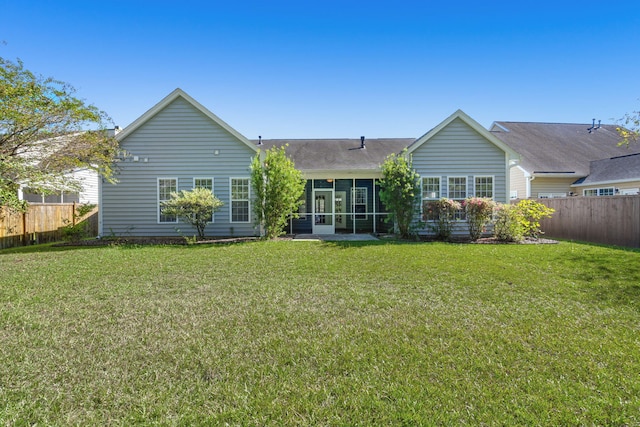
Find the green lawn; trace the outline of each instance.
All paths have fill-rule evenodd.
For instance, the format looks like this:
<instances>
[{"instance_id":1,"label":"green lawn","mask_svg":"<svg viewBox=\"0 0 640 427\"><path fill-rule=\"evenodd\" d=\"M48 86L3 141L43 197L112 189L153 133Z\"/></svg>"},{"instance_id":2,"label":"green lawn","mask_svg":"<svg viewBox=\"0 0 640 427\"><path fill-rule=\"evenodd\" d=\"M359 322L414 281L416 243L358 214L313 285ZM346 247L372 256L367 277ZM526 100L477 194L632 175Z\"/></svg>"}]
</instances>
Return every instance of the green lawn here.
<instances>
[{"instance_id":1,"label":"green lawn","mask_svg":"<svg viewBox=\"0 0 640 427\"><path fill-rule=\"evenodd\" d=\"M275 241L216 246L55 248L43 247L0 252L0 425L121 425L142 424L183 425L635 425L640 424L640 252L564 242L557 245L461 245L438 243L334 243Z\"/></svg>"}]
</instances>

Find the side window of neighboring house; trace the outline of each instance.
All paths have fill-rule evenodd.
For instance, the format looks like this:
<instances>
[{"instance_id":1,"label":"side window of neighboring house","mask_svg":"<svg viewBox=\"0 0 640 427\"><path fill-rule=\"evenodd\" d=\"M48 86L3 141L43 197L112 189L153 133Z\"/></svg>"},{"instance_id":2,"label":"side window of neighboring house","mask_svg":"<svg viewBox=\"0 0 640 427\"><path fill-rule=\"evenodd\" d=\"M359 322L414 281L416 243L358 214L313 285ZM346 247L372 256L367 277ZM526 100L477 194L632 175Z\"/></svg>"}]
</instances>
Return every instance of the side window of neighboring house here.
<instances>
[{"instance_id":1,"label":"side window of neighboring house","mask_svg":"<svg viewBox=\"0 0 640 427\"><path fill-rule=\"evenodd\" d=\"M620 192L621 195L636 195L640 194L640 188L630 188L628 189L621 189Z\"/></svg>"},{"instance_id":2,"label":"side window of neighboring house","mask_svg":"<svg viewBox=\"0 0 640 427\"><path fill-rule=\"evenodd\" d=\"M615 188L613 187L609 187L605 188L601 188L589 189L584 190L583 195L586 196L611 196L615 194Z\"/></svg>"},{"instance_id":3,"label":"side window of neighboring house","mask_svg":"<svg viewBox=\"0 0 640 427\"><path fill-rule=\"evenodd\" d=\"M171 192L177 192L177 178L158 178L158 222L163 223L173 223L177 222L177 217L174 215L167 215L163 214L162 202L170 199Z\"/></svg>"},{"instance_id":4,"label":"side window of neighboring house","mask_svg":"<svg viewBox=\"0 0 640 427\"><path fill-rule=\"evenodd\" d=\"M565 193L538 193L538 198L562 198L567 197L567 194Z\"/></svg>"},{"instance_id":5,"label":"side window of neighboring house","mask_svg":"<svg viewBox=\"0 0 640 427\"><path fill-rule=\"evenodd\" d=\"M193 188L204 188L209 190L213 193L213 178L194 178ZM208 222L214 222L214 216L212 215Z\"/></svg>"},{"instance_id":6,"label":"side window of neighboring house","mask_svg":"<svg viewBox=\"0 0 640 427\"><path fill-rule=\"evenodd\" d=\"M231 206L230 213L232 222L246 223L250 221L250 201L249 178L230 178L231 194Z\"/></svg>"},{"instance_id":7,"label":"side window of neighboring house","mask_svg":"<svg viewBox=\"0 0 640 427\"><path fill-rule=\"evenodd\" d=\"M475 196L483 198L493 198L494 192L494 181L492 176L475 176Z\"/></svg>"}]
</instances>

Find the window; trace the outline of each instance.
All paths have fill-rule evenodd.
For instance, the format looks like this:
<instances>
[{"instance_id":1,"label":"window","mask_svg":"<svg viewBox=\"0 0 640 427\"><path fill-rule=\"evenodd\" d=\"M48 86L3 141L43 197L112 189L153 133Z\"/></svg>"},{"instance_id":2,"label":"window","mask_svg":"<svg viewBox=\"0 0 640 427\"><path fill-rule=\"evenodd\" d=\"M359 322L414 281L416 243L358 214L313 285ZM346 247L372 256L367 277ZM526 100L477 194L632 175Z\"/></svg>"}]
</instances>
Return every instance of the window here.
<instances>
[{"instance_id":1,"label":"window","mask_svg":"<svg viewBox=\"0 0 640 427\"><path fill-rule=\"evenodd\" d=\"M453 200L457 200L461 202L467 197L467 177L448 177L448 198ZM459 220L465 220L466 216L463 208L455 213L454 219Z\"/></svg>"},{"instance_id":2,"label":"window","mask_svg":"<svg viewBox=\"0 0 640 427\"><path fill-rule=\"evenodd\" d=\"M615 194L615 189L612 187L606 187L608 188L603 188L585 189L583 193L584 196L611 196Z\"/></svg>"},{"instance_id":3,"label":"window","mask_svg":"<svg viewBox=\"0 0 640 427\"><path fill-rule=\"evenodd\" d=\"M299 219L306 219L307 209L307 202L306 204L307 196L307 191L305 187L300 199L301 203L298 208Z\"/></svg>"},{"instance_id":4,"label":"window","mask_svg":"<svg viewBox=\"0 0 640 427\"><path fill-rule=\"evenodd\" d=\"M489 176L475 176L475 196L485 198L493 198L493 177Z\"/></svg>"},{"instance_id":5,"label":"window","mask_svg":"<svg viewBox=\"0 0 640 427\"><path fill-rule=\"evenodd\" d=\"M163 211L162 202L169 200L172 192L177 192L177 178L158 178L158 222L163 223L173 223L177 222L177 217L174 215L165 215L161 212Z\"/></svg>"},{"instance_id":6,"label":"window","mask_svg":"<svg viewBox=\"0 0 640 427\"><path fill-rule=\"evenodd\" d=\"M627 189L621 189L620 192L621 195L636 195L640 194L640 189L638 188L631 188Z\"/></svg>"},{"instance_id":7,"label":"window","mask_svg":"<svg viewBox=\"0 0 640 427\"><path fill-rule=\"evenodd\" d=\"M448 177L448 184L449 185L448 192L448 198L456 200L462 200L466 199L467 195L466 182L466 177Z\"/></svg>"},{"instance_id":8,"label":"window","mask_svg":"<svg viewBox=\"0 0 640 427\"><path fill-rule=\"evenodd\" d=\"M367 219L367 215L365 214L367 211L367 187L356 187L352 189L352 195L353 207L355 215L355 219Z\"/></svg>"},{"instance_id":9,"label":"window","mask_svg":"<svg viewBox=\"0 0 640 427\"><path fill-rule=\"evenodd\" d=\"M193 188L204 188L210 190L213 194L213 178L194 178L194 181ZM214 217L213 214L209 220L208 218L208 222L212 222L214 221Z\"/></svg>"},{"instance_id":10,"label":"window","mask_svg":"<svg viewBox=\"0 0 640 427\"><path fill-rule=\"evenodd\" d=\"M566 193L538 193L538 198L563 198L567 196Z\"/></svg>"},{"instance_id":11,"label":"window","mask_svg":"<svg viewBox=\"0 0 640 427\"><path fill-rule=\"evenodd\" d=\"M250 201L249 178L230 178L231 188L231 222L250 222Z\"/></svg>"},{"instance_id":12,"label":"window","mask_svg":"<svg viewBox=\"0 0 640 427\"><path fill-rule=\"evenodd\" d=\"M516 190L512 190L510 193L510 199L517 199L518 197L518 191Z\"/></svg>"},{"instance_id":13,"label":"window","mask_svg":"<svg viewBox=\"0 0 640 427\"><path fill-rule=\"evenodd\" d=\"M422 180L422 196L423 200L430 199L440 199L440 177L423 177Z\"/></svg>"}]
</instances>

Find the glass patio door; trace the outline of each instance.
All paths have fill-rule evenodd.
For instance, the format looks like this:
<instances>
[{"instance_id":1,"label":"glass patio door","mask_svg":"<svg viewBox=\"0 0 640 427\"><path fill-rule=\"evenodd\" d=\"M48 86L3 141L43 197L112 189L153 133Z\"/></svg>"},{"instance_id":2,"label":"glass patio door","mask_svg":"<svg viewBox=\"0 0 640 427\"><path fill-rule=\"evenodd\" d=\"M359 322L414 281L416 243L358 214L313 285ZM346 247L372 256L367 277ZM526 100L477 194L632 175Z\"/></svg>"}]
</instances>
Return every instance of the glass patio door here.
<instances>
[{"instance_id":1,"label":"glass patio door","mask_svg":"<svg viewBox=\"0 0 640 427\"><path fill-rule=\"evenodd\" d=\"M334 190L330 189L316 189L314 192L313 215L314 220L313 223L313 234L335 234L334 207Z\"/></svg>"}]
</instances>

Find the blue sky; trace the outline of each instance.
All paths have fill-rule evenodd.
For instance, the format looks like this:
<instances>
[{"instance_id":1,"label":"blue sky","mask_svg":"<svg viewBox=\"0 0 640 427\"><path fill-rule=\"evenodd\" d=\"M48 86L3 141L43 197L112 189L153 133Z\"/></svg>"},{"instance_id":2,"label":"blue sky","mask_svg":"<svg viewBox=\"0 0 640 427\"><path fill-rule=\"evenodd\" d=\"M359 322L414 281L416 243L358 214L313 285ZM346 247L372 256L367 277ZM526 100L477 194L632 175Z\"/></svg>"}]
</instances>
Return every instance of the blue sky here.
<instances>
[{"instance_id":1,"label":"blue sky","mask_svg":"<svg viewBox=\"0 0 640 427\"><path fill-rule=\"evenodd\" d=\"M607 123L640 108L640 54L640 1L613 2L573 1L455 1L265 1L56 1L0 0L0 56L11 60L22 59L29 70L71 83L82 97L107 112L118 126L128 125L178 86L248 138L262 138L387 137L418 137L460 108L487 128L494 120L590 123L593 117Z\"/></svg>"}]
</instances>

